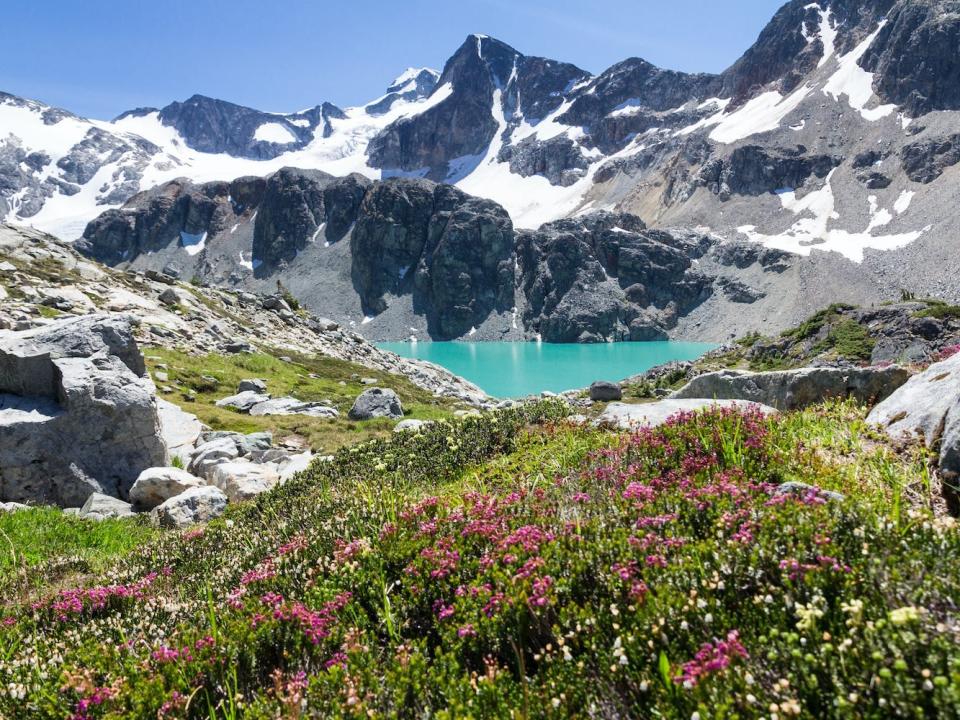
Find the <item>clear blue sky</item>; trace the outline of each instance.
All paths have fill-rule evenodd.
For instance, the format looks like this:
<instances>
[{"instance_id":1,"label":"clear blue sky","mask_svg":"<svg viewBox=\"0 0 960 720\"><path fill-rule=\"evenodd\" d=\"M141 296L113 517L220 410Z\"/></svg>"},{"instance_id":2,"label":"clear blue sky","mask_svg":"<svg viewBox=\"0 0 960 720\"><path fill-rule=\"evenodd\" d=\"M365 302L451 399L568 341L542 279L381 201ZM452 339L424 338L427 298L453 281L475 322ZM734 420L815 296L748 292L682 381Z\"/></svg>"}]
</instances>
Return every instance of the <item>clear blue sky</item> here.
<instances>
[{"instance_id":1,"label":"clear blue sky","mask_svg":"<svg viewBox=\"0 0 960 720\"><path fill-rule=\"evenodd\" d=\"M363 103L380 95L390 80L408 66L430 66L438 69L469 33L480 32L501 39L522 52L567 61L595 73L626 57L639 56L663 67L688 71L720 71L733 62L754 40L783 0L455 0L10 0L0 13L3 60L0 64L0 90L45 101L89 117L110 118L131 107L158 106L199 93L270 111L293 111L326 100L343 107Z\"/></svg>"}]
</instances>

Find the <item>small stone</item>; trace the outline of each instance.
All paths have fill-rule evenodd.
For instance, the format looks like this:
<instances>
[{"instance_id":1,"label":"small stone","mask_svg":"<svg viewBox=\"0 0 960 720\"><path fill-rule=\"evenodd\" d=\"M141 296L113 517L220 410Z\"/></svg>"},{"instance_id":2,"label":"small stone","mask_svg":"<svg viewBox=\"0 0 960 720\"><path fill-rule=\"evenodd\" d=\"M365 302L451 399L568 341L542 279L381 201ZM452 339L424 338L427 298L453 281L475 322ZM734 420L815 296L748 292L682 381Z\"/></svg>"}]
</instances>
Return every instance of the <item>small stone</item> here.
<instances>
[{"instance_id":1,"label":"small stone","mask_svg":"<svg viewBox=\"0 0 960 720\"><path fill-rule=\"evenodd\" d=\"M79 516L87 519L96 520L132 516L133 512L131 504L114 497L100 493L94 492L88 498L80 510Z\"/></svg>"},{"instance_id":2,"label":"small stone","mask_svg":"<svg viewBox=\"0 0 960 720\"><path fill-rule=\"evenodd\" d=\"M267 386L265 381L261 379L245 379L240 381L238 388L239 393L250 391L263 394L266 393Z\"/></svg>"},{"instance_id":3,"label":"small stone","mask_svg":"<svg viewBox=\"0 0 960 720\"><path fill-rule=\"evenodd\" d=\"M181 302L181 298L178 292L172 288L168 288L159 295L158 300L165 305L170 306L179 305Z\"/></svg>"},{"instance_id":4,"label":"small stone","mask_svg":"<svg viewBox=\"0 0 960 720\"><path fill-rule=\"evenodd\" d=\"M165 501L151 512L151 517L160 527L169 528L182 528L200 522L206 522L222 515L226 508L228 500L225 494L219 488L208 486L191 488Z\"/></svg>"},{"instance_id":5,"label":"small stone","mask_svg":"<svg viewBox=\"0 0 960 720\"><path fill-rule=\"evenodd\" d=\"M150 510L167 500L193 487L200 487L206 485L203 480L190 474L184 470L174 467L158 467L144 470L138 477L131 489L129 495L131 503L139 509Z\"/></svg>"}]
</instances>

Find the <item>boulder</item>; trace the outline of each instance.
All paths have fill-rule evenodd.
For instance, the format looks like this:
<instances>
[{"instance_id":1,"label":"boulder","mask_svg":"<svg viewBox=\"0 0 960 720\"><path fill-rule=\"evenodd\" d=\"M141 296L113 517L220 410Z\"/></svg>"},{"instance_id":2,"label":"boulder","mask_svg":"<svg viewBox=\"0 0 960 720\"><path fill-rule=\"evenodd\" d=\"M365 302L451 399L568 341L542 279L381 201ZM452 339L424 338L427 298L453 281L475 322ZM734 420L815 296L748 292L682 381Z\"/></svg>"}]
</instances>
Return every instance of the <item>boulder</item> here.
<instances>
[{"instance_id":1,"label":"boulder","mask_svg":"<svg viewBox=\"0 0 960 720\"><path fill-rule=\"evenodd\" d=\"M190 474L184 470L174 467L158 467L145 470L139 475L130 490L129 497L132 504L140 510L150 510L167 500L193 487L200 487L206 485L203 480Z\"/></svg>"},{"instance_id":2,"label":"boulder","mask_svg":"<svg viewBox=\"0 0 960 720\"><path fill-rule=\"evenodd\" d=\"M589 392L589 396L591 400L604 402L613 401L618 401L622 399L622 390L620 385L616 383L604 381L595 381L590 385Z\"/></svg>"},{"instance_id":3,"label":"boulder","mask_svg":"<svg viewBox=\"0 0 960 720\"><path fill-rule=\"evenodd\" d=\"M196 416L186 412L177 406L161 398L155 398L159 421L161 438L166 448L167 462L172 462L176 457L186 465L193 452L202 431L202 424Z\"/></svg>"},{"instance_id":4,"label":"boulder","mask_svg":"<svg viewBox=\"0 0 960 720\"><path fill-rule=\"evenodd\" d=\"M126 517L134 515L131 504L114 497L100 493L94 492L87 499L80 510L79 516L86 519L101 520L109 518Z\"/></svg>"},{"instance_id":5,"label":"boulder","mask_svg":"<svg viewBox=\"0 0 960 720\"><path fill-rule=\"evenodd\" d=\"M57 398L59 389L52 360L62 358L88 358L98 354L118 357L137 378L146 374L145 364L134 337L133 329L140 321L132 316L114 315L94 315L60 321L28 330L0 335L0 392L29 396Z\"/></svg>"},{"instance_id":6,"label":"boulder","mask_svg":"<svg viewBox=\"0 0 960 720\"><path fill-rule=\"evenodd\" d=\"M868 416L867 421L880 427L889 437L899 440L920 440L930 449L939 451L938 464L946 502L952 515L960 516L960 399L960 352L945 360L931 365L924 371L912 377L891 395L875 407Z\"/></svg>"},{"instance_id":7,"label":"boulder","mask_svg":"<svg viewBox=\"0 0 960 720\"><path fill-rule=\"evenodd\" d=\"M56 322L38 329L0 335L0 500L27 501L54 504L64 507L81 505L94 491L123 499L141 470L163 464L166 454L151 382L143 377L144 363L133 336L131 319L121 316L90 316Z\"/></svg>"},{"instance_id":8,"label":"boulder","mask_svg":"<svg viewBox=\"0 0 960 720\"><path fill-rule=\"evenodd\" d=\"M215 403L217 407L227 407L235 409L241 412L249 412L251 408L260 403L266 402L270 399L269 395L251 390L246 390L234 395L223 398Z\"/></svg>"},{"instance_id":9,"label":"boulder","mask_svg":"<svg viewBox=\"0 0 960 720\"><path fill-rule=\"evenodd\" d=\"M272 432L267 431L263 431L243 435L237 434L234 439L242 456L250 456L258 460L261 456L272 448L273 440Z\"/></svg>"},{"instance_id":10,"label":"boulder","mask_svg":"<svg viewBox=\"0 0 960 720\"><path fill-rule=\"evenodd\" d=\"M299 454L290 456L286 459L278 463L277 468L281 483L289 479L294 475L307 469L313 461L313 452L307 451Z\"/></svg>"},{"instance_id":11,"label":"boulder","mask_svg":"<svg viewBox=\"0 0 960 720\"><path fill-rule=\"evenodd\" d=\"M179 293L171 287L161 292L157 299L164 305L171 306L179 305L182 299Z\"/></svg>"},{"instance_id":12,"label":"boulder","mask_svg":"<svg viewBox=\"0 0 960 720\"><path fill-rule=\"evenodd\" d=\"M399 398L393 390L380 388L372 388L365 391L358 396L349 412L349 418L353 420L365 420L378 417L386 417L396 419L403 418L403 409Z\"/></svg>"},{"instance_id":13,"label":"boulder","mask_svg":"<svg viewBox=\"0 0 960 720\"><path fill-rule=\"evenodd\" d=\"M235 440L231 437L221 437L202 444L198 446L188 468L192 474L210 481L212 477L213 468L222 463L228 462L240 457L241 453Z\"/></svg>"},{"instance_id":14,"label":"boulder","mask_svg":"<svg viewBox=\"0 0 960 720\"><path fill-rule=\"evenodd\" d=\"M262 394L266 394L267 386L265 381L261 379L245 379L240 381L238 388L238 393L249 392L247 391Z\"/></svg>"},{"instance_id":15,"label":"boulder","mask_svg":"<svg viewBox=\"0 0 960 720\"><path fill-rule=\"evenodd\" d=\"M25 504L12 502L0 502L0 512L13 512L24 509L28 509L29 506Z\"/></svg>"},{"instance_id":16,"label":"boulder","mask_svg":"<svg viewBox=\"0 0 960 720\"><path fill-rule=\"evenodd\" d=\"M222 490L231 502L237 502L250 499L270 489L280 482L280 476L272 466L256 464L248 460L241 459L234 461L222 463L213 468L211 481L213 485Z\"/></svg>"},{"instance_id":17,"label":"boulder","mask_svg":"<svg viewBox=\"0 0 960 720\"><path fill-rule=\"evenodd\" d=\"M167 528L182 528L196 523L209 521L223 514L228 502L226 495L216 487L204 486L191 488L165 501L151 512L151 517L159 526Z\"/></svg>"},{"instance_id":18,"label":"boulder","mask_svg":"<svg viewBox=\"0 0 960 720\"><path fill-rule=\"evenodd\" d=\"M431 424L427 421L416 419L406 419L399 422L395 425L393 430L395 433L411 431L415 432L419 432L426 426Z\"/></svg>"},{"instance_id":19,"label":"boulder","mask_svg":"<svg viewBox=\"0 0 960 720\"><path fill-rule=\"evenodd\" d=\"M623 429L635 429L639 427L653 427L662 424L679 413L688 413L710 408L734 408L740 410L758 410L765 415L775 414L777 410L772 407L742 400L719 400L718 399L670 399L644 404L628 404L616 402L609 404L604 411L594 422L596 426Z\"/></svg>"},{"instance_id":20,"label":"boulder","mask_svg":"<svg viewBox=\"0 0 960 720\"><path fill-rule=\"evenodd\" d=\"M340 413L335 409L316 402L305 402L292 397L282 397L270 399L259 403L249 409L249 414L254 416L275 415L304 415L314 417L336 418Z\"/></svg>"},{"instance_id":21,"label":"boulder","mask_svg":"<svg viewBox=\"0 0 960 720\"><path fill-rule=\"evenodd\" d=\"M911 372L900 366L881 367L810 367L791 370L758 373L734 370L724 370L697 376L685 386L671 395L671 399L705 398L745 400L771 406L782 411L791 411L832 398L852 398L861 403L880 402L908 380Z\"/></svg>"}]
</instances>

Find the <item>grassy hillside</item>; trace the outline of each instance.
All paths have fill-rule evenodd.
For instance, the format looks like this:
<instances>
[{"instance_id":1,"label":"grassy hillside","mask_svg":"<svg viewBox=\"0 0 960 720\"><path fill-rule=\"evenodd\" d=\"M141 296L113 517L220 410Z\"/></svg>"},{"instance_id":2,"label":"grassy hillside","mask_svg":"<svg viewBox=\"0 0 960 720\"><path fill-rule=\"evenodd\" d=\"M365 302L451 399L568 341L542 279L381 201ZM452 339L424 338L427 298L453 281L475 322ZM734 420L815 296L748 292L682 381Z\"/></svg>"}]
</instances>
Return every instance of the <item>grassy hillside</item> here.
<instances>
[{"instance_id":1,"label":"grassy hillside","mask_svg":"<svg viewBox=\"0 0 960 720\"><path fill-rule=\"evenodd\" d=\"M304 717L635 717L699 718L954 717L960 703L959 532L955 522L933 516L922 457L898 457L871 436L859 407L837 404L771 419L723 412L680 418L657 430L620 434L566 425L562 405L546 403L348 449L209 526L146 540L93 583L22 596L7 592L0 618L0 715L7 717L299 718ZM846 494L840 502L816 490L778 497L774 490L788 480Z\"/></svg>"},{"instance_id":2,"label":"grassy hillside","mask_svg":"<svg viewBox=\"0 0 960 720\"><path fill-rule=\"evenodd\" d=\"M204 423L215 430L228 430L246 433L270 430L277 440L293 435L299 437L316 452L331 453L343 446L375 438L389 436L396 422L387 418L358 422L348 420L347 414L356 397L371 386L360 383L360 379L375 379L378 386L393 389L401 399L406 417L430 420L452 417L455 403L416 386L406 378L331 357L298 355L289 351L278 351L273 355L263 353L195 356L174 349L149 347L144 349L148 367L156 381L160 396L194 414ZM227 408L218 408L214 402L235 393L239 382L247 377L266 380L268 392L275 397L290 395L304 401L322 401L337 409L342 417L333 420L303 416L252 416ZM167 375L165 382L157 379L157 371Z\"/></svg>"}]
</instances>

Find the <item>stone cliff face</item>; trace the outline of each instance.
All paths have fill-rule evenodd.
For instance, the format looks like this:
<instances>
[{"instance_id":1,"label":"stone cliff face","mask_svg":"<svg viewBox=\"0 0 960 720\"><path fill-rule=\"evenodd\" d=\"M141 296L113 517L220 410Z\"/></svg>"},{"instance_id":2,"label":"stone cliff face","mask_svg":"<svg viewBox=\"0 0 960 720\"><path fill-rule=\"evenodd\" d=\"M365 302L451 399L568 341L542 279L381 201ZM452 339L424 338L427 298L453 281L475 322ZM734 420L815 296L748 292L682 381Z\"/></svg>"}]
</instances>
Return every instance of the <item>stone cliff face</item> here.
<instances>
[{"instance_id":1,"label":"stone cliff face","mask_svg":"<svg viewBox=\"0 0 960 720\"><path fill-rule=\"evenodd\" d=\"M864 68L876 74L875 89L882 98L902 106L914 117L938 110L960 110L960 3L955 0L901 0L892 10L886 23L864 57L862 64Z\"/></svg>"},{"instance_id":2,"label":"stone cliff face","mask_svg":"<svg viewBox=\"0 0 960 720\"><path fill-rule=\"evenodd\" d=\"M194 186L179 181L133 199L124 209L108 212L91 224L77 247L90 256L124 267L147 268L204 279L215 276L216 257L240 258L229 269L237 284L256 287L307 279L313 310L334 315L344 286L326 288L312 267L331 264L346 279L366 322L404 306L425 322L427 334L436 340L471 336L478 328L510 324L511 337L539 337L558 342L664 339L676 321L719 289L748 303L761 296L739 281L700 273L695 262L720 241L698 232L648 229L636 215L598 212L545 225L537 231L515 231L507 213L496 203L467 195L454 187L423 180L397 178L375 183L356 176L336 179L321 173L286 168L262 181L254 179ZM202 250L183 244L184 233L205 237ZM406 328L393 326L384 336L406 337ZM720 263L736 266L736 259Z\"/></svg>"},{"instance_id":3,"label":"stone cliff face","mask_svg":"<svg viewBox=\"0 0 960 720\"><path fill-rule=\"evenodd\" d=\"M514 257L512 225L505 211L494 203L469 196L450 186L407 180L379 183L365 197L350 241L353 261L352 276L366 313L377 314L386 310L386 296L411 293L414 309L426 315L431 336L442 338L460 337L482 323L491 312L507 312L513 307Z\"/></svg>"},{"instance_id":4,"label":"stone cliff face","mask_svg":"<svg viewBox=\"0 0 960 720\"><path fill-rule=\"evenodd\" d=\"M710 295L712 280L693 269L692 262L710 246L708 238L690 233L672 233L650 230L635 216L600 212L580 218L560 221L543 226L538 231L521 233L518 242L522 290L526 299L524 323L546 340L552 342L598 342L610 340L647 340L664 339L678 317Z\"/></svg>"}]
</instances>

